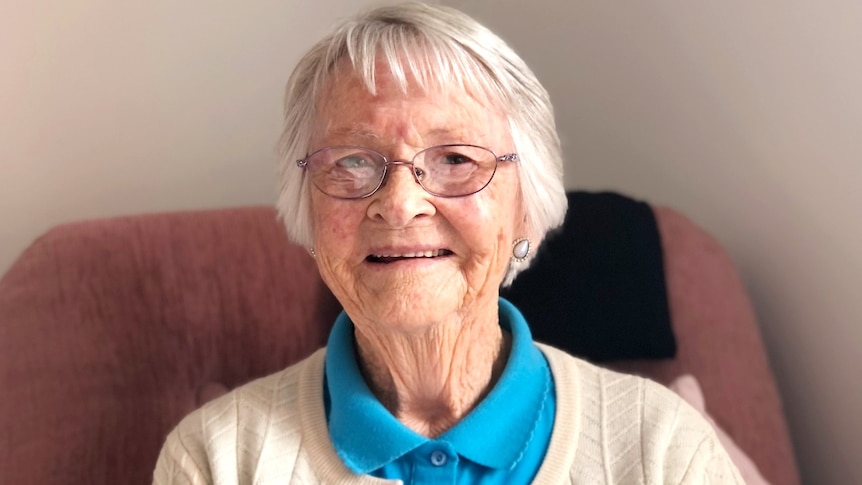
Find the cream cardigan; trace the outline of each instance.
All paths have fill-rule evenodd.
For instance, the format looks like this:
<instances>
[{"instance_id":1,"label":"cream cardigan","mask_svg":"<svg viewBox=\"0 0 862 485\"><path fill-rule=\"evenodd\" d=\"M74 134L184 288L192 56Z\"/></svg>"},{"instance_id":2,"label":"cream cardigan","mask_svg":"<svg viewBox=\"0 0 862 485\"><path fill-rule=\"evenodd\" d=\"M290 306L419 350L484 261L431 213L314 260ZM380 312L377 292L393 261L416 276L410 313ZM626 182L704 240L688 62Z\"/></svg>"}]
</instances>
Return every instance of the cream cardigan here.
<instances>
[{"instance_id":1,"label":"cream cardigan","mask_svg":"<svg viewBox=\"0 0 862 485\"><path fill-rule=\"evenodd\" d=\"M672 392L651 381L602 369L548 346L539 345L550 364L556 389L557 411L548 452L533 484L744 484L707 421ZM401 482L356 475L345 467L330 443L323 402L324 348L305 360L278 373L247 384L191 413L170 433L158 459L153 483L157 485L204 484L233 485L305 484L393 484ZM369 435L369 440L386 438Z\"/></svg>"}]
</instances>

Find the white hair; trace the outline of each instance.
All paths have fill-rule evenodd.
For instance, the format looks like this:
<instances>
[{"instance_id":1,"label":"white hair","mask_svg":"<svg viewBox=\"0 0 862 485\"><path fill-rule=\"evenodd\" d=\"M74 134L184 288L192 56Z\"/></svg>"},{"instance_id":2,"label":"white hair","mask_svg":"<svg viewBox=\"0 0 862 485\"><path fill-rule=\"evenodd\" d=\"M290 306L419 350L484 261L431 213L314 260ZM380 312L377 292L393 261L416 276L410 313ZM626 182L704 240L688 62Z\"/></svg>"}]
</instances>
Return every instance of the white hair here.
<instances>
[{"instance_id":1,"label":"white hair","mask_svg":"<svg viewBox=\"0 0 862 485\"><path fill-rule=\"evenodd\" d=\"M313 247L309 186L305 171L296 166L296 160L307 156L310 145L319 95L336 72L336 65L346 59L371 93L376 93L375 68L381 63L388 67L399 88L406 93L410 77L422 88L455 86L484 94L505 113L515 148L520 157L518 172L528 234L534 248L525 262L512 262L503 283L509 285L516 274L527 267L538 246L548 232L562 224L568 206L563 181L562 156L548 93L522 59L498 36L462 12L442 6L411 3L373 9L346 21L330 35L319 42L299 61L287 84L285 103L285 123L280 146L280 190L277 207L290 239L295 243L307 247Z\"/></svg>"}]
</instances>

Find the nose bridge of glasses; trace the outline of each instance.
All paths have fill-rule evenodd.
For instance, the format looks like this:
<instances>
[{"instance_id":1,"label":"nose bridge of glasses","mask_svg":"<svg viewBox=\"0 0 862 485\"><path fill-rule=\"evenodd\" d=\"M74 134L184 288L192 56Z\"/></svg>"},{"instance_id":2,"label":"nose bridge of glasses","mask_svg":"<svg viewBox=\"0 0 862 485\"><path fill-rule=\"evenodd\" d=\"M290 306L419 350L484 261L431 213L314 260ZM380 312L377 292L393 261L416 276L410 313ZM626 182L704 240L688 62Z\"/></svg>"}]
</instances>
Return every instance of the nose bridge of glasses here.
<instances>
[{"instance_id":1,"label":"nose bridge of glasses","mask_svg":"<svg viewBox=\"0 0 862 485\"><path fill-rule=\"evenodd\" d=\"M391 171L390 167L395 168L399 166L405 166L405 168L409 168L415 182L421 184L420 179L424 173L424 170L416 166L415 160L415 159L410 161L406 160L387 160L384 165L384 169L386 173L387 178L391 177Z\"/></svg>"}]
</instances>

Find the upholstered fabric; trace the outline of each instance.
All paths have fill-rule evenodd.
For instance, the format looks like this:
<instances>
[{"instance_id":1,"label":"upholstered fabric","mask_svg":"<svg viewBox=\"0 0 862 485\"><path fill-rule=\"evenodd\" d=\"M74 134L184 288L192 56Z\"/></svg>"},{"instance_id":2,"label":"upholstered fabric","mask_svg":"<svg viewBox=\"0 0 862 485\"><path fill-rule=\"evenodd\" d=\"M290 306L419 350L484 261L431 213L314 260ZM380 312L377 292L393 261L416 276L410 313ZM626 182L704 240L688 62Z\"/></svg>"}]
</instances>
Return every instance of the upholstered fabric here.
<instances>
[{"instance_id":1,"label":"upholstered fabric","mask_svg":"<svg viewBox=\"0 0 862 485\"><path fill-rule=\"evenodd\" d=\"M339 307L320 281L313 261L304 249L289 245L270 208L130 217L73 224L51 230L24 253L0 284L0 484L149 484L157 455L168 430L187 414L211 398L255 377L283 368L322 346Z\"/></svg>"}]
</instances>

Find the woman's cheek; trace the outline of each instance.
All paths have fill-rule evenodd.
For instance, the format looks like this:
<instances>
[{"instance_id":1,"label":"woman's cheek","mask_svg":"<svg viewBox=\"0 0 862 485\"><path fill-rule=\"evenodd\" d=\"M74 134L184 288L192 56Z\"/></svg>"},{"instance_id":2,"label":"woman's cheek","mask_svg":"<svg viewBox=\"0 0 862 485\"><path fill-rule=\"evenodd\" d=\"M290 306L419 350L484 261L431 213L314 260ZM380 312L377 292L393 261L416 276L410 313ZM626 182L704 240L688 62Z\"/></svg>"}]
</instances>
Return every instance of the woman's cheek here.
<instances>
[{"instance_id":1,"label":"woman's cheek","mask_svg":"<svg viewBox=\"0 0 862 485\"><path fill-rule=\"evenodd\" d=\"M341 253L353 246L359 231L359 225L363 215L358 207L352 207L353 204L336 203L332 201L320 201L312 207L313 212L315 241L320 248L329 247L337 248L336 252Z\"/></svg>"}]
</instances>

